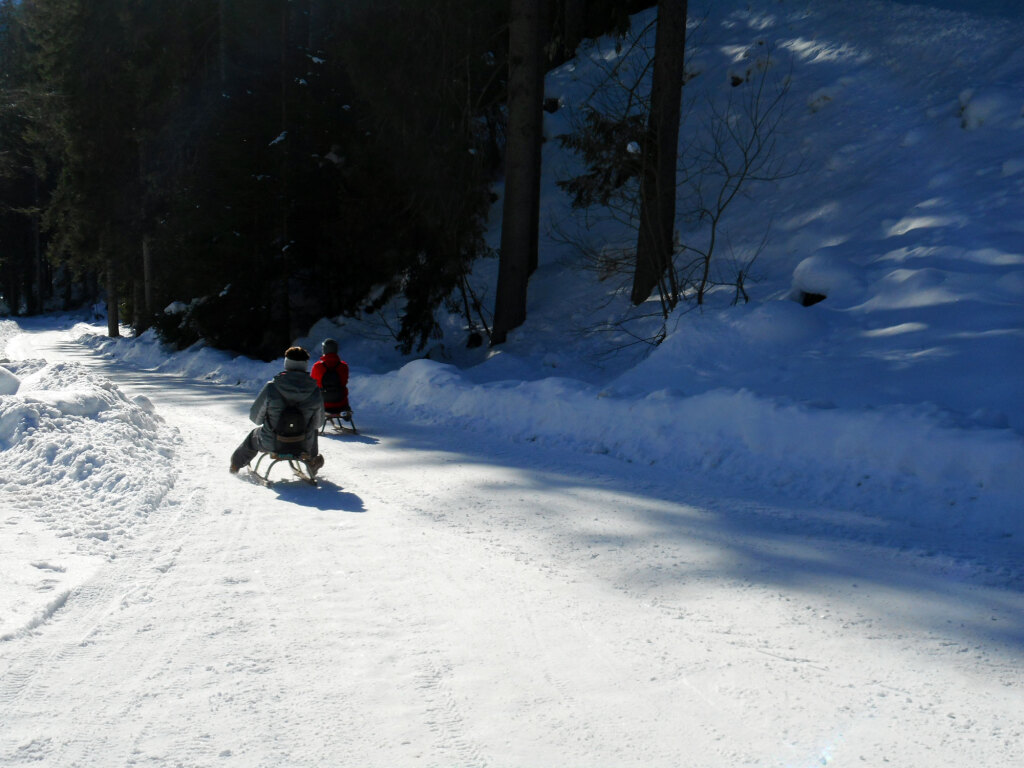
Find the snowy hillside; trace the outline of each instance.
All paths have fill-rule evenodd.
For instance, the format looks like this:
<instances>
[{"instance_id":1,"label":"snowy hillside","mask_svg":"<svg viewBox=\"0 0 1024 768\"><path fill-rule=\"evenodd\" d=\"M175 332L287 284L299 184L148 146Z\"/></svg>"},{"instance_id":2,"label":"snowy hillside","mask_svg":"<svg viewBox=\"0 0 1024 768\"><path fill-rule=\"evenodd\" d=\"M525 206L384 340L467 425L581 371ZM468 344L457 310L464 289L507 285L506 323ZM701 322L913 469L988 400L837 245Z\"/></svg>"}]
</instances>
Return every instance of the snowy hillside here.
<instances>
[{"instance_id":1,"label":"snowy hillside","mask_svg":"<svg viewBox=\"0 0 1024 768\"><path fill-rule=\"evenodd\" d=\"M575 164L554 140L628 46L597 40L547 78L547 93L563 105L547 122L541 267L531 281L528 321L498 350L437 346L427 359L401 358L372 323L323 319L298 341L313 350L332 336L352 367L352 401L362 436L324 438L321 487L259 486L227 474L228 457L248 428L248 404L280 363L262 363L199 346L171 353L152 335L112 340L78 316L0 322L0 766L396 766L912 766L1013 765L1024 745L1024 406L1024 51L1019 42L1024 10L1016 2L731 0L692 7L689 93L724 99L733 80L767 51L791 84L778 152L799 161L800 173L754 188L728 216L728 241L737 255L767 243L746 286L751 302L732 306L733 291L716 292L703 310L677 311L660 346L630 343L628 295L582 265L579 250L561 243L551 222L602 243L625 236L610 226L586 228L556 184ZM631 332L656 329L659 320L633 319ZM489 263L479 266L476 283L494 277ZM800 291L827 297L802 307Z\"/></svg>"}]
</instances>

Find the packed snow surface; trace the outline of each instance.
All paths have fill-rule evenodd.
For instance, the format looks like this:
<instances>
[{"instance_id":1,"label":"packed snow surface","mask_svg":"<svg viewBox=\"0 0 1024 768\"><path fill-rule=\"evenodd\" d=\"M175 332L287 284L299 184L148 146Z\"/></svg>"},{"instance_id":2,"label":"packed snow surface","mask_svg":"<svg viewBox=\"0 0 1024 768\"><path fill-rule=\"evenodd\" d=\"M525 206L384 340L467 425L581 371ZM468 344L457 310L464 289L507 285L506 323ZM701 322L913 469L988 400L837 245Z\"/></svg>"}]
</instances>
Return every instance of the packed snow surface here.
<instances>
[{"instance_id":1,"label":"packed snow surface","mask_svg":"<svg viewBox=\"0 0 1024 768\"><path fill-rule=\"evenodd\" d=\"M529 319L500 350L459 350L459 318L443 318L449 339L423 359L401 358L372 323L324 319L297 341L313 349L330 335L350 364L357 434L321 438L326 463L317 489L287 479L269 489L227 473L228 456L248 430L247 409L259 388L279 367L199 346L175 353L151 334L114 340L78 316L0 322L0 765L5 766L775 766L1010 766L1024 751L1024 414L1024 56L1017 3L764 1L692 6L690 93L700 86L711 104L769 55L791 85L778 152L798 158L801 171L752 190L733 211L727 236L738 259L763 243L742 304L721 291L702 309L675 313L659 346L629 343L661 322L629 315L621 281L581 268L579 250L549 229L531 286ZM547 91L566 108L546 118L550 137L566 130L602 75L635 49L602 39L547 77ZM545 146L545 217L565 231L575 215L555 185L575 163L550 140ZM598 249L622 234L597 226L585 233ZM809 292L827 297L810 307L794 301Z\"/></svg>"}]
</instances>

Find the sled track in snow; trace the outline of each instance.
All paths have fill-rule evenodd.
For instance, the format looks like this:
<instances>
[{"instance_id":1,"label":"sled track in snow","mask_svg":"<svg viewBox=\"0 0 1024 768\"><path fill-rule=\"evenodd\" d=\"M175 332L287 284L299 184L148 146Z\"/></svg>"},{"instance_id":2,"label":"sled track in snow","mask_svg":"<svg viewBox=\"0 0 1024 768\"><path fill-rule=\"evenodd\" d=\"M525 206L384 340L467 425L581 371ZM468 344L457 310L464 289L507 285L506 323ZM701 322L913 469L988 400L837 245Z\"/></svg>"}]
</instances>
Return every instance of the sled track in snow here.
<instances>
[{"instance_id":1,"label":"sled track in snow","mask_svg":"<svg viewBox=\"0 0 1024 768\"><path fill-rule=\"evenodd\" d=\"M122 685L110 703L104 703L104 696L111 691L97 691L94 710L88 713L89 723L115 726L127 713L116 705L142 695L155 667L183 639L183 632L168 632L160 648L164 651L141 659L122 644L106 642L106 636L114 636L132 620L120 616L130 606L151 601L152 594L175 565L175 558L203 520L206 507L202 490L189 490L181 500L181 491L172 490L161 507L153 513L131 543L115 560L107 561L91 579L70 592L65 601L44 620L19 632L16 637L0 645L0 654L11 659L0 675L0 722L8 722L11 711L36 711L44 722L62 704L47 687L46 676L51 667L75 670L98 668L119 668ZM76 759L110 753L107 745L99 742L64 741L52 736L16 744L14 735L0 733L0 764L7 765L19 760L44 760L51 765L72 765ZM113 733L117 728L92 727L85 730L95 734ZM83 713L69 712L68 717L81 717ZM83 679L80 684L88 686L91 680Z\"/></svg>"},{"instance_id":2,"label":"sled track in snow","mask_svg":"<svg viewBox=\"0 0 1024 768\"><path fill-rule=\"evenodd\" d=\"M465 719L451 689L452 666L444 661L437 652L426 654L426 658L417 663L416 686L423 697L425 705L426 724L434 734L437 742L434 752L452 758L452 763L483 768L488 765L479 747L465 733Z\"/></svg>"}]
</instances>

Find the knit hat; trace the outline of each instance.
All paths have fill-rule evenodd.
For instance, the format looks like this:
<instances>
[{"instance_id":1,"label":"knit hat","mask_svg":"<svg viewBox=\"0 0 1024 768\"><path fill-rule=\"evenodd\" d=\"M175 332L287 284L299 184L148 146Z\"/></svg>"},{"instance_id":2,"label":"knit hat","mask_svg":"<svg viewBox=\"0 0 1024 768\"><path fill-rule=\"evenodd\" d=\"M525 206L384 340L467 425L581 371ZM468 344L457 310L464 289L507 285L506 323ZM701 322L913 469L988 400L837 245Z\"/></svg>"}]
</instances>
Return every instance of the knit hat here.
<instances>
[{"instance_id":1,"label":"knit hat","mask_svg":"<svg viewBox=\"0 0 1024 768\"><path fill-rule=\"evenodd\" d=\"M335 339L328 338L323 341L322 346L323 354L337 354L338 350L338 345Z\"/></svg>"},{"instance_id":2,"label":"knit hat","mask_svg":"<svg viewBox=\"0 0 1024 768\"><path fill-rule=\"evenodd\" d=\"M307 351L300 347L290 347L285 354L284 366L286 370L296 370L305 371L310 357Z\"/></svg>"}]
</instances>

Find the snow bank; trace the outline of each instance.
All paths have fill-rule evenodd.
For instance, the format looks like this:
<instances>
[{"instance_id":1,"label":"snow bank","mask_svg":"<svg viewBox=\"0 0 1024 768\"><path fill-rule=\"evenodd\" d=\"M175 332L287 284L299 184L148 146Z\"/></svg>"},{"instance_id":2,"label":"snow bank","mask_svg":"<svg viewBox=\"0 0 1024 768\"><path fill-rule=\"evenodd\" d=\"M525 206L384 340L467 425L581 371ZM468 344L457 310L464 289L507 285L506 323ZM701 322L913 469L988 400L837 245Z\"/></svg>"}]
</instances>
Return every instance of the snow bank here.
<instances>
[{"instance_id":1,"label":"snow bank","mask_svg":"<svg viewBox=\"0 0 1024 768\"><path fill-rule=\"evenodd\" d=\"M81 322L72 330L77 342L102 354L122 360L138 368L162 372L167 372L207 381L233 384L250 388L261 386L281 370L281 364L277 362L264 363L243 357L235 358L221 351L206 347L201 342L183 351L175 352L161 343L155 331L149 330L137 338L111 338L97 334L95 327Z\"/></svg>"},{"instance_id":2,"label":"snow bank","mask_svg":"<svg viewBox=\"0 0 1024 768\"><path fill-rule=\"evenodd\" d=\"M174 481L173 455L178 433L163 424L146 397L128 399L115 384L76 363L30 359L0 364L0 511L3 523L18 535L0 537L0 643L39 626L63 606L72 591L87 581L106 558L116 557L118 551L163 500ZM11 322L0 328L0 352L20 329ZM1 382L16 382L14 389Z\"/></svg>"},{"instance_id":3,"label":"snow bank","mask_svg":"<svg viewBox=\"0 0 1024 768\"><path fill-rule=\"evenodd\" d=\"M174 433L143 404L129 399L109 380L98 377L77 363L40 364L31 362L5 365L23 372L17 393L0 397L0 507L9 515L24 516L44 524L62 537L74 538L80 551L109 552L156 508L173 483Z\"/></svg>"},{"instance_id":4,"label":"snow bank","mask_svg":"<svg viewBox=\"0 0 1024 768\"><path fill-rule=\"evenodd\" d=\"M1024 524L1019 515L1019 500L1024 492L1024 445L1011 429L962 429L944 425L944 413L929 407L889 407L863 411L785 403L744 391L718 390L688 397L665 390L634 398L612 396L574 380L551 378L533 382L510 382L480 386L469 384L454 367L421 359L388 376L368 376L352 380L353 403L401 413L422 423L499 433L518 441L532 441L663 467L668 474L700 473L728 480L738 491L775 492L814 503L839 504L880 516L896 516L929 526L974 529L997 535L1024 536Z\"/></svg>"}]
</instances>

